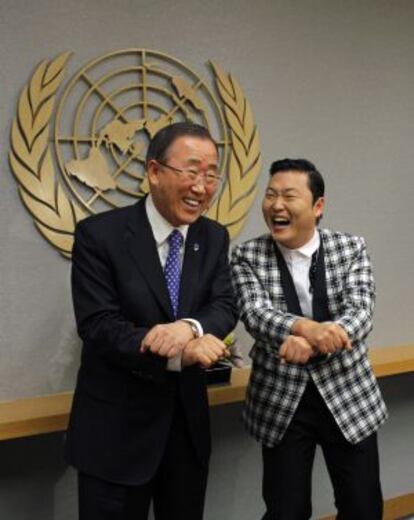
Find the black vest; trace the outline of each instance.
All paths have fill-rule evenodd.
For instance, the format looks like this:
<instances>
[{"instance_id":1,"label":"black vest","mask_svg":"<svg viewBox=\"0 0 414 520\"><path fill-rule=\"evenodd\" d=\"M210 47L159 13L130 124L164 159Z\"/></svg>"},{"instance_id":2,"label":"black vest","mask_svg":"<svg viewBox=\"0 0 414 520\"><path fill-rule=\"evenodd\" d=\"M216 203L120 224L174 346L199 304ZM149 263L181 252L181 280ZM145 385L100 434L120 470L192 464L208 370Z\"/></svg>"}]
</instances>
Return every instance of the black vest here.
<instances>
[{"instance_id":1,"label":"black vest","mask_svg":"<svg viewBox=\"0 0 414 520\"><path fill-rule=\"evenodd\" d=\"M310 270L310 277L311 289L313 292L313 299L312 306L313 320L319 322L331 321L332 317L329 310L328 304L323 244L321 239L319 249L313 254ZM281 280L281 283L287 307L289 313L299 316L303 316L303 312L301 308L293 280L283 256L276 243L274 243ZM325 359L327 355L318 355L309 362L311 363Z\"/></svg>"}]
</instances>

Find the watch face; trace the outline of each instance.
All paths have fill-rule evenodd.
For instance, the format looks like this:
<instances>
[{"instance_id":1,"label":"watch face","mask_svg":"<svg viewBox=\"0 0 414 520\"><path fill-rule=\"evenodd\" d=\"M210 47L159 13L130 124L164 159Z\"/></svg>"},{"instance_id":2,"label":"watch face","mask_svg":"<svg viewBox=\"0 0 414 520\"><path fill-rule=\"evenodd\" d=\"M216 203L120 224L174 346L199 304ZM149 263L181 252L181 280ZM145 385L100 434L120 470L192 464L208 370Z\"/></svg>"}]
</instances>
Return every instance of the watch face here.
<instances>
[{"instance_id":1,"label":"watch face","mask_svg":"<svg viewBox=\"0 0 414 520\"><path fill-rule=\"evenodd\" d=\"M190 323L191 328L194 336L194 338L198 338L199 337L199 333L198 329L194 323Z\"/></svg>"}]
</instances>

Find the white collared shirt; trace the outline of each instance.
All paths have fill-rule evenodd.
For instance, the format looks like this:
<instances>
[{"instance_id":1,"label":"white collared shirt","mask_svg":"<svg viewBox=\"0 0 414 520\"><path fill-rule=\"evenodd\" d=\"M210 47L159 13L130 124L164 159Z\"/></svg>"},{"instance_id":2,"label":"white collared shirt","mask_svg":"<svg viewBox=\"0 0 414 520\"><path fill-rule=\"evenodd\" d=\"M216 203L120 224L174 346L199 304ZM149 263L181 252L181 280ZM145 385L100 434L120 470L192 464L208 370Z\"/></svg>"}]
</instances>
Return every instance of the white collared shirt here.
<instances>
[{"instance_id":1,"label":"white collared shirt","mask_svg":"<svg viewBox=\"0 0 414 520\"><path fill-rule=\"evenodd\" d=\"M147 215L155 240L162 268L164 269L169 251L168 237L174 229L178 229L181 233L183 237L183 241L180 250L180 261L182 266L184 256L185 244L188 232L189 225L184 225L177 227L172 226L160 213L156 207L152 198L151 194L149 194L146 199L145 203ZM176 356L168 360L167 368L170 370L177 371L181 370L181 353ZM185 318L182 320L192 322L197 328L199 337L203 335L203 329L199 321L191 318Z\"/></svg>"},{"instance_id":2,"label":"white collared shirt","mask_svg":"<svg viewBox=\"0 0 414 520\"><path fill-rule=\"evenodd\" d=\"M183 240L180 251L180 255L181 265L182 265L184 255L185 243L189 227L188 225L184 225L177 227L172 226L160 213L155 206L155 205L150 193L145 202L147 215L156 243L157 249L162 267L164 269L168 254L169 248L168 242L167 240L169 236L174 229L178 229L181 233L183 237Z\"/></svg>"},{"instance_id":3,"label":"white collared shirt","mask_svg":"<svg viewBox=\"0 0 414 520\"><path fill-rule=\"evenodd\" d=\"M293 280L301 308L304 316L312 319L313 315L312 308L313 296L310 287L309 273L314 252L317 251L320 245L320 238L319 233L316 228L309 242L297 249L289 249L277 242L277 245L281 252L284 258Z\"/></svg>"}]
</instances>

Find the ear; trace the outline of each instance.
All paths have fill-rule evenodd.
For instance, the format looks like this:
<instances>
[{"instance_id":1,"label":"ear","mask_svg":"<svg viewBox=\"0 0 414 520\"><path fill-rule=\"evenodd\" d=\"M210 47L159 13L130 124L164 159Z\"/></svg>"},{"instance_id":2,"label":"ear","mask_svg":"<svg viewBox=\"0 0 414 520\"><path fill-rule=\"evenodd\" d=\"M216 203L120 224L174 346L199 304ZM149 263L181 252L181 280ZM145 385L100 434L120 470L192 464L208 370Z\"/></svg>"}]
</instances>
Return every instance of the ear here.
<instances>
[{"instance_id":1,"label":"ear","mask_svg":"<svg viewBox=\"0 0 414 520\"><path fill-rule=\"evenodd\" d=\"M146 167L148 180L150 185L157 186L159 182L160 165L159 165L157 161L152 159L148 162Z\"/></svg>"},{"instance_id":2,"label":"ear","mask_svg":"<svg viewBox=\"0 0 414 520\"><path fill-rule=\"evenodd\" d=\"M316 202L315 202L313 207L315 215L315 216L317 219L321 217L323 213L325 202L324 197L319 197Z\"/></svg>"}]
</instances>

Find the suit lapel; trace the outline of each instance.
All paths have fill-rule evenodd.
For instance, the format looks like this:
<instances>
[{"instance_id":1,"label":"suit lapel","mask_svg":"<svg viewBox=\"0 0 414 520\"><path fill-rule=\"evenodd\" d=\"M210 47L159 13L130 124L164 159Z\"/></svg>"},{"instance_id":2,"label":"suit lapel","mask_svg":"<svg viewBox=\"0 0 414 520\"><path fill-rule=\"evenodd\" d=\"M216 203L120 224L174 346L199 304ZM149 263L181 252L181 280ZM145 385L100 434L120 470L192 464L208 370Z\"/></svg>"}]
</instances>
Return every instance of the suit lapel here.
<instances>
[{"instance_id":1,"label":"suit lapel","mask_svg":"<svg viewBox=\"0 0 414 520\"><path fill-rule=\"evenodd\" d=\"M189 227L186 241L184 258L181 275L180 292L178 315L184 317L189 317L193 300L199 281L199 276L201 264L201 259L206 253L205 249L207 245L201 230L202 227L200 219Z\"/></svg>"},{"instance_id":2,"label":"suit lapel","mask_svg":"<svg viewBox=\"0 0 414 520\"><path fill-rule=\"evenodd\" d=\"M161 265L154 237L146 213L144 199L131 208L131 215L128 224L128 229L126 235L126 240L127 248L133 259L136 265L146 280L155 297L167 314L171 320L174 320L173 313L163 271Z\"/></svg>"},{"instance_id":3,"label":"suit lapel","mask_svg":"<svg viewBox=\"0 0 414 520\"><path fill-rule=\"evenodd\" d=\"M330 321L332 318L329 310L328 303L327 284L326 280L325 257L323 241L321 237L316 266L316 273L314 283L313 306L313 319L318 322Z\"/></svg>"},{"instance_id":4,"label":"suit lapel","mask_svg":"<svg viewBox=\"0 0 414 520\"><path fill-rule=\"evenodd\" d=\"M342 304L342 295L338 292L338 287L342 286L339 282L337 272L340 267L335 259L342 257L339 253L338 248L326 231L327 230L320 230L321 243L323 243L325 271L326 288L328 303L328 307L331 315L334 317L338 310L338 306Z\"/></svg>"},{"instance_id":5,"label":"suit lapel","mask_svg":"<svg viewBox=\"0 0 414 520\"><path fill-rule=\"evenodd\" d=\"M277 246L276 242L274 242L274 249L276 253L277 261L278 266L280 274L280 281L283 291L287 306L288 312L296 315L303 316L303 314L292 277L282 254Z\"/></svg>"}]
</instances>

